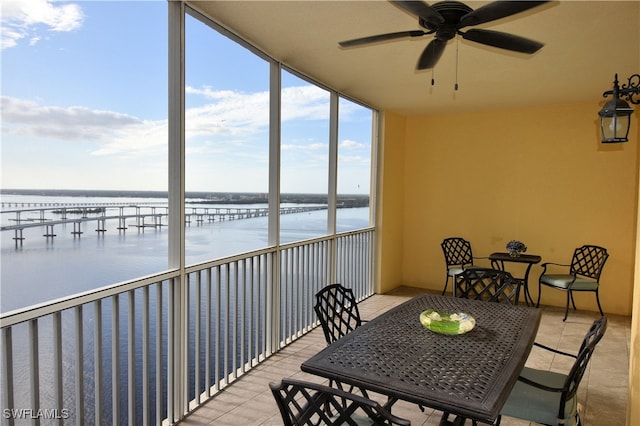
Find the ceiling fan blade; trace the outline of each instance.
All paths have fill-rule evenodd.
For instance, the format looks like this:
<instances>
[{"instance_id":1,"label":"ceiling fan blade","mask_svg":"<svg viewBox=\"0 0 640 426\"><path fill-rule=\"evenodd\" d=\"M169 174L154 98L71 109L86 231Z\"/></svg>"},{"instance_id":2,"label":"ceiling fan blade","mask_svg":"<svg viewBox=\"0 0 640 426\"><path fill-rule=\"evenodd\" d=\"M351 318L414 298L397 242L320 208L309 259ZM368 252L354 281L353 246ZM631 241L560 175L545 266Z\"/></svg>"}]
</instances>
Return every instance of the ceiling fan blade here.
<instances>
[{"instance_id":1,"label":"ceiling fan blade","mask_svg":"<svg viewBox=\"0 0 640 426\"><path fill-rule=\"evenodd\" d=\"M427 46L421 55L418 62L417 68L418 70L427 69L433 68L436 64L442 55L446 46L447 42L439 39L433 39Z\"/></svg>"},{"instance_id":2,"label":"ceiling fan blade","mask_svg":"<svg viewBox=\"0 0 640 426\"><path fill-rule=\"evenodd\" d=\"M427 32L420 30L409 30L411 31L406 31L383 34L355 39L339 42L340 47L352 47L372 43L408 37L418 37L427 34Z\"/></svg>"},{"instance_id":3,"label":"ceiling fan blade","mask_svg":"<svg viewBox=\"0 0 640 426\"><path fill-rule=\"evenodd\" d=\"M544 44L533 40L511 34L491 30L474 29L463 32L459 32L464 39L491 46L508 50L530 54L534 53L544 46Z\"/></svg>"},{"instance_id":4,"label":"ceiling fan blade","mask_svg":"<svg viewBox=\"0 0 640 426\"><path fill-rule=\"evenodd\" d=\"M548 2L548 0L544 1L495 1L479 8L465 15L460 18L460 24L459 28L476 25L495 20L513 15L530 9L539 6Z\"/></svg>"},{"instance_id":5,"label":"ceiling fan blade","mask_svg":"<svg viewBox=\"0 0 640 426\"><path fill-rule=\"evenodd\" d=\"M434 9L427 4L421 1L390 0L391 2L396 4L396 5L412 14L417 16L421 18L428 23L436 25L444 23L444 19L442 15Z\"/></svg>"}]
</instances>

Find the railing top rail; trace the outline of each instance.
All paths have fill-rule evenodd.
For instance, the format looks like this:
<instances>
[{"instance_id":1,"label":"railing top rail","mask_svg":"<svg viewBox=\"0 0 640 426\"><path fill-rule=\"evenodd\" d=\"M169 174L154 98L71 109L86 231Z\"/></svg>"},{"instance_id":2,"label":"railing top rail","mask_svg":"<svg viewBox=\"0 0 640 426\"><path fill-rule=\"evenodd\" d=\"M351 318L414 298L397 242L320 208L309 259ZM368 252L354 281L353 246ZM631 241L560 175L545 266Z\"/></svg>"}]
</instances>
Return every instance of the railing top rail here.
<instances>
[{"instance_id":1,"label":"railing top rail","mask_svg":"<svg viewBox=\"0 0 640 426\"><path fill-rule=\"evenodd\" d=\"M374 231L375 227L370 227L338 233L333 235L327 235L293 242L265 248L239 254L229 256L213 260L190 265L185 269L186 273L192 273L201 270L219 266L225 264L261 255L263 254L275 252L277 250L286 250L294 247L303 246L338 238L366 233Z\"/></svg>"},{"instance_id":2,"label":"railing top rail","mask_svg":"<svg viewBox=\"0 0 640 426\"><path fill-rule=\"evenodd\" d=\"M0 314L0 329L12 326L19 323L41 317L89 303L139 288L167 280L173 279L179 276L179 271L175 269L156 274L151 275L79 293L50 301L37 304Z\"/></svg>"},{"instance_id":3,"label":"railing top rail","mask_svg":"<svg viewBox=\"0 0 640 426\"><path fill-rule=\"evenodd\" d=\"M0 314L0 328L10 327L16 324L64 310L89 303L166 280L174 279L179 276L179 271L175 269L131 280L118 283L57 299ZM184 269L187 274L269 253L273 253L279 250L286 250L294 247L308 245L333 239L375 231L373 227L369 227L305 240L284 244L277 247L269 247L192 265Z\"/></svg>"}]
</instances>

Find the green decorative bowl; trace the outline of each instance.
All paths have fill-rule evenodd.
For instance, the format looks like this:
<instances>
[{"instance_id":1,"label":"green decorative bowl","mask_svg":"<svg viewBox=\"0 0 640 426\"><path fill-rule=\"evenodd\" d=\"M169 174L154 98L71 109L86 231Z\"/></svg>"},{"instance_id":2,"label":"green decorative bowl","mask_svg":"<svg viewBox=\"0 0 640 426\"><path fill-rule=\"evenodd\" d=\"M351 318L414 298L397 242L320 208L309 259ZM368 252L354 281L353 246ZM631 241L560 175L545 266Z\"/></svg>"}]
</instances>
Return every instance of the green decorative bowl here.
<instances>
[{"instance_id":1,"label":"green decorative bowl","mask_svg":"<svg viewBox=\"0 0 640 426\"><path fill-rule=\"evenodd\" d=\"M450 314L430 309L420 313L420 321L423 326L429 330L436 333L448 335L454 335L463 334L472 330L476 323L475 319L467 313L454 313Z\"/></svg>"}]
</instances>

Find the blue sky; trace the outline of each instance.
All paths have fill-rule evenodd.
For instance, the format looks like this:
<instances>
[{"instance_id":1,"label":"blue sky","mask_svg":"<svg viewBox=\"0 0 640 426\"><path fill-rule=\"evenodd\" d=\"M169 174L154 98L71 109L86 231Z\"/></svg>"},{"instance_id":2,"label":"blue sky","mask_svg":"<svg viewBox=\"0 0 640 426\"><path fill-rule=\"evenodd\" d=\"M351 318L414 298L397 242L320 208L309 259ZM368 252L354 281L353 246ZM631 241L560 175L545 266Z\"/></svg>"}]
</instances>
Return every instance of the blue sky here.
<instances>
[{"instance_id":1,"label":"blue sky","mask_svg":"<svg viewBox=\"0 0 640 426\"><path fill-rule=\"evenodd\" d=\"M167 6L164 0L138 1L99 1L1 0L1 49L2 188L167 190ZM268 162L268 64L193 18L187 17L187 190L240 192L245 191L266 192ZM283 77L282 172L282 192L326 192L328 93L291 75ZM371 115L369 110L343 101L341 107L339 158L339 193L368 193L369 177Z\"/></svg>"}]
</instances>

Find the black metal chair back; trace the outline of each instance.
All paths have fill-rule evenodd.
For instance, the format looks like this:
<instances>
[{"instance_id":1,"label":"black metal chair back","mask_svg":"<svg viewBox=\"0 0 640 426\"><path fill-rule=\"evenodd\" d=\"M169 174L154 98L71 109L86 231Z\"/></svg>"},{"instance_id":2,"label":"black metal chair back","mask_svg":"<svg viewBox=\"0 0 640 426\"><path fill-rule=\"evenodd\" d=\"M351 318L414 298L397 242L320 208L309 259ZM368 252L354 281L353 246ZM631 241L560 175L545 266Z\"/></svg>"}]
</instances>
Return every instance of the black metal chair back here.
<instances>
[{"instance_id":1,"label":"black metal chair back","mask_svg":"<svg viewBox=\"0 0 640 426\"><path fill-rule=\"evenodd\" d=\"M557 424L568 424L570 418L572 423L581 424L579 412L566 410L576 410L577 405L575 401L577 391L596 346L603 337L607 327L607 318L603 316L594 321L584 338L577 355L565 352L537 343L536 346L556 354L574 358L574 362L568 374L565 375L544 370L538 370L525 367L518 380L522 383L517 383L505 404L502 414L538 423L555 424L551 419L557 420ZM564 382L558 381L558 376L564 376ZM531 405L536 408L532 412ZM499 418L497 424L501 423ZM548 392L548 396L543 395Z\"/></svg>"},{"instance_id":2,"label":"black metal chair back","mask_svg":"<svg viewBox=\"0 0 640 426\"><path fill-rule=\"evenodd\" d=\"M565 393L561 402L561 411L564 406L564 402L572 397L577 393L578 387L583 377L591 357L597 344L603 337L607 327L607 318L603 316L594 322L586 334L575 361L566 379L563 393Z\"/></svg>"},{"instance_id":3,"label":"black metal chair back","mask_svg":"<svg viewBox=\"0 0 640 426\"><path fill-rule=\"evenodd\" d=\"M564 384L562 388L554 388L547 384L543 384L520 377L519 380L532 386L537 387L550 392L560 392L560 398L557 419L564 419L568 413L565 413L566 403L576 395L579 386L596 346L603 337L607 327L607 318L603 316L599 319L594 321L592 325L586 334L577 356L572 355L564 352L552 349L543 345L537 345L546 349L559 354L573 356L575 360L571 369L567 375Z\"/></svg>"},{"instance_id":4,"label":"black metal chair back","mask_svg":"<svg viewBox=\"0 0 640 426\"><path fill-rule=\"evenodd\" d=\"M314 309L321 324L327 344L330 344L354 330L362 324L356 300L351 289L346 288L340 284L333 284L324 288L315 295L316 299L316 303Z\"/></svg>"},{"instance_id":5,"label":"black metal chair back","mask_svg":"<svg viewBox=\"0 0 640 426\"><path fill-rule=\"evenodd\" d=\"M410 421L394 416L377 402L361 396L343 391L343 390L322 385L293 379L283 379L280 384L270 383L270 387L278 406L285 426L304 425L308 426L323 425L347 425L356 426L366 420L368 424L410 426Z\"/></svg>"},{"instance_id":6,"label":"black metal chair back","mask_svg":"<svg viewBox=\"0 0 640 426\"><path fill-rule=\"evenodd\" d=\"M470 242L460 237L445 238L441 244L444 255L447 268L455 266L463 267L467 265L473 265L473 256Z\"/></svg>"},{"instance_id":7,"label":"black metal chair back","mask_svg":"<svg viewBox=\"0 0 640 426\"><path fill-rule=\"evenodd\" d=\"M467 269L455 276L455 288L454 293L456 297L471 299L505 303L516 305L518 304L521 282L521 280L514 278L510 273L505 271L487 268L475 268L471 269Z\"/></svg>"},{"instance_id":8,"label":"black metal chair back","mask_svg":"<svg viewBox=\"0 0 640 426\"><path fill-rule=\"evenodd\" d=\"M570 268L570 273L573 275L581 275L599 281L599 279L605 263L609 256L606 249L602 247L593 245L583 245L583 246L575 249Z\"/></svg>"}]
</instances>

